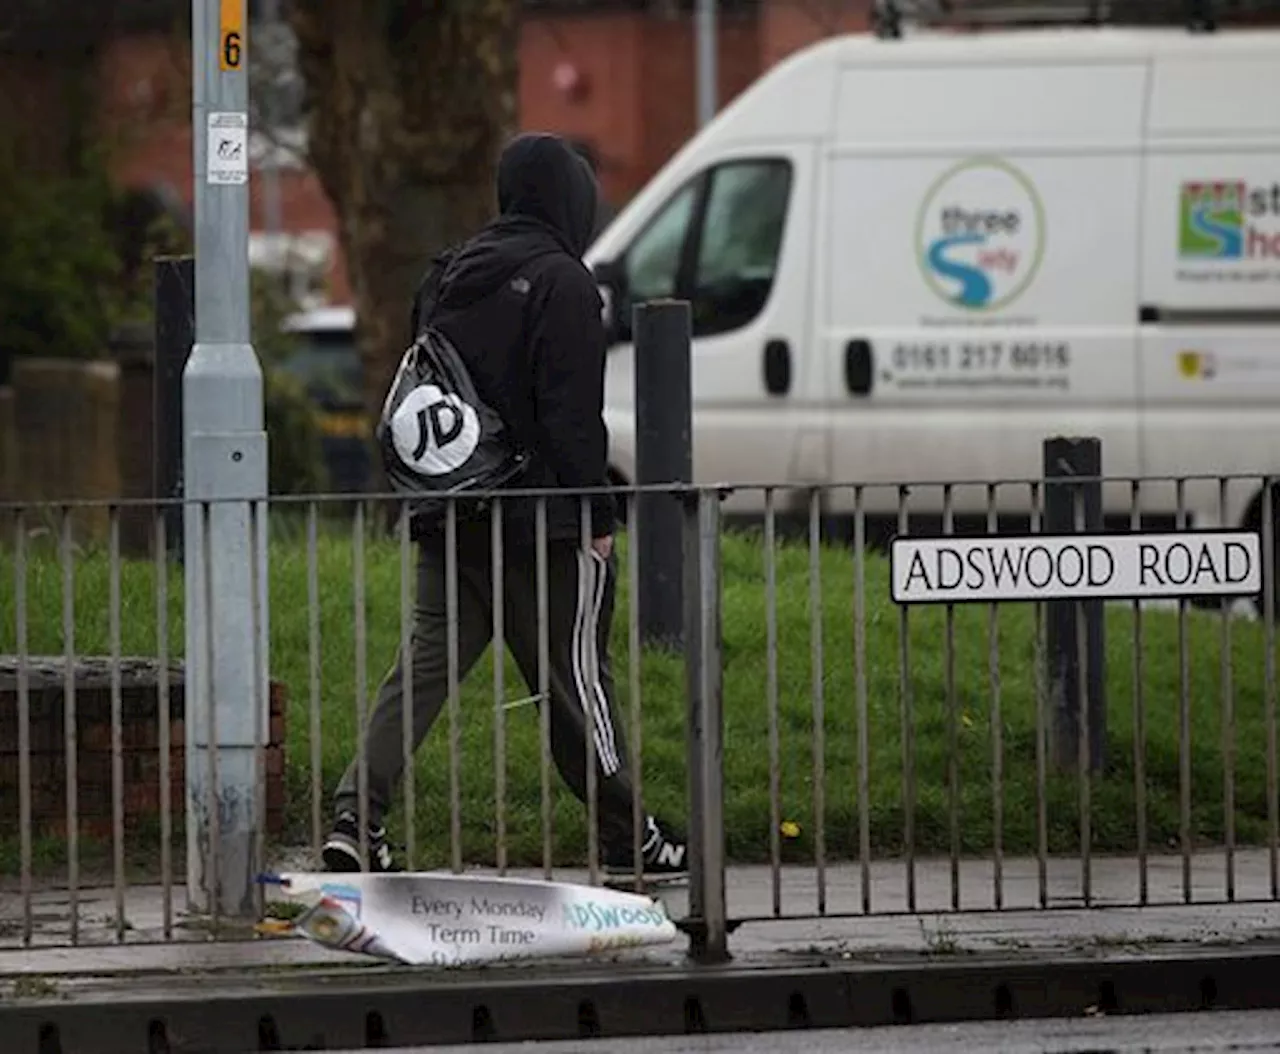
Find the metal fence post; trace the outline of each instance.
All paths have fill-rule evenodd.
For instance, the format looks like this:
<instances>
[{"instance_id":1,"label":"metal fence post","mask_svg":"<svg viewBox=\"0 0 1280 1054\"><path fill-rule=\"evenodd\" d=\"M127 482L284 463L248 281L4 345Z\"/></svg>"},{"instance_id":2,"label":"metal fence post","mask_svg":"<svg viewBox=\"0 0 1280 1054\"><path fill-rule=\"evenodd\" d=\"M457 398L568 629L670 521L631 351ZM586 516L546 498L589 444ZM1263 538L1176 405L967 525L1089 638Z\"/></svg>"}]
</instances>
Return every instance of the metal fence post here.
<instances>
[{"instance_id":1,"label":"metal fence post","mask_svg":"<svg viewBox=\"0 0 1280 1054\"><path fill-rule=\"evenodd\" d=\"M1046 606L1046 654L1050 708L1052 716L1051 753L1054 766L1065 773L1077 771L1080 755L1081 703L1086 700L1090 771L1101 771L1105 762L1106 726L1104 605L1102 600L1073 601L1049 601ZM1083 531L1094 532L1102 528L1101 441L1096 438L1052 437L1044 441L1045 508L1044 531L1049 534L1077 534L1077 502L1083 511ZM1084 635L1085 682L1082 694L1078 628L1082 622ZM1074 484L1062 481L1080 477L1088 481ZM1077 608L1083 610L1083 620L1077 620Z\"/></svg>"},{"instance_id":2,"label":"metal fence post","mask_svg":"<svg viewBox=\"0 0 1280 1054\"><path fill-rule=\"evenodd\" d=\"M723 722L720 554L720 494L711 492L688 495L685 505L685 647L688 699L687 736L690 812L689 865L690 958L701 964L728 961L723 808Z\"/></svg>"},{"instance_id":3,"label":"metal fence post","mask_svg":"<svg viewBox=\"0 0 1280 1054\"><path fill-rule=\"evenodd\" d=\"M633 329L635 336L635 377L636 482L640 485L675 485L692 483L691 396L691 316L688 301L656 300L634 306ZM682 635L682 511L678 495L640 494L632 509L640 526L637 532L640 586L637 601L643 643L680 647Z\"/></svg>"},{"instance_id":4,"label":"metal fence post","mask_svg":"<svg viewBox=\"0 0 1280 1054\"><path fill-rule=\"evenodd\" d=\"M160 501L181 499L183 491L182 440L183 434L182 403L183 375L195 338L195 282L193 257L159 257L154 263L155 363L153 378L153 493ZM171 554L182 559L181 507L169 506L164 508L165 534Z\"/></svg>"},{"instance_id":5,"label":"metal fence post","mask_svg":"<svg viewBox=\"0 0 1280 1054\"><path fill-rule=\"evenodd\" d=\"M714 119L717 111L718 81L718 61L717 0L698 0L696 7L696 75L697 121L699 129Z\"/></svg>"},{"instance_id":6,"label":"metal fence post","mask_svg":"<svg viewBox=\"0 0 1280 1054\"><path fill-rule=\"evenodd\" d=\"M187 781L188 895L193 907L210 909L228 918L251 918L256 914L257 834L259 829L257 743L266 740L267 713L254 688L267 666L266 515L252 516L249 504L267 495L267 438L264 429L263 375L250 334L248 244L249 198L246 0L192 0L196 325L196 341L183 375L183 398L187 645Z\"/></svg>"}]
</instances>

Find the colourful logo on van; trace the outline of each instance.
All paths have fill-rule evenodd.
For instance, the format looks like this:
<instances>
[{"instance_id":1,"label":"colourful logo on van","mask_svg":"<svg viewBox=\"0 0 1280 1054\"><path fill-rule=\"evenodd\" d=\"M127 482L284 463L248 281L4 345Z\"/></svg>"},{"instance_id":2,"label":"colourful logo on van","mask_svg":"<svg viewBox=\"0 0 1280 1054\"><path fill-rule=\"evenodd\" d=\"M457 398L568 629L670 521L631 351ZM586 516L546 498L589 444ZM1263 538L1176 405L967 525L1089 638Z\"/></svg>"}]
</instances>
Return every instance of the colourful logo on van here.
<instances>
[{"instance_id":1,"label":"colourful logo on van","mask_svg":"<svg viewBox=\"0 0 1280 1054\"><path fill-rule=\"evenodd\" d=\"M955 307L977 312L990 312L1008 306L1028 288L1040 266L1046 235L1043 205L1033 184L1023 172L1000 158L982 157L964 160L944 173L927 192L917 222L917 254L927 284L941 298Z\"/></svg>"},{"instance_id":2,"label":"colourful logo on van","mask_svg":"<svg viewBox=\"0 0 1280 1054\"><path fill-rule=\"evenodd\" d=\"M1280 231L1274 228L1275 221L1280 218L1280 183L1269 186L1251 186L1241 180L1185 181L1180 188L1178 246L1179 256L1185 259L1240 261L1255 259L1280 259ZM1268 219L1272 220L1272 230L1264 229L1260 224Z\"/></svg>"}]
</instances>

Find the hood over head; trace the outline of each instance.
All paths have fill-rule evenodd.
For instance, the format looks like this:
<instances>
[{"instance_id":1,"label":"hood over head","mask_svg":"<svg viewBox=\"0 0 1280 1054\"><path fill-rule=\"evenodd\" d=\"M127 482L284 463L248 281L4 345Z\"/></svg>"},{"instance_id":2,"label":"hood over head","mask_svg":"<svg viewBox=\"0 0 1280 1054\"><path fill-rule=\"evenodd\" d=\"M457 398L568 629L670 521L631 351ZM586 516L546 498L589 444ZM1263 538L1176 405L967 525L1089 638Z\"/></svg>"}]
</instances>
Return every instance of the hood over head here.
<instances>
[{"instance_id":1,"label":"hood over head","mask_svg":"<svg viewBox=\"0 0 1280 1054\"><path fill-rule=\"evenodd\" d=\"M441 307L462 307L488 296L534 257L564 251L580 263L594 230L599 198L597 181L589 164L561 137L544 133L525 133L511 140L502 152L497 169L497 196L500 215L461 247L442 275L438 302Z\"/></svg>"},{"instance_id":2,"label":"hood over head","mask_svg":"<svg viewBox=\"0 0 1280 1054\"><path fill-rule=\"evenodd\" d=\"M586 252L594 229L599 196L597 182L588 162L560 137L544 133L528 133L516 137L505 147L499 161L497 173L498 206L502 216L521 216L538 220L552 229L563 241L568 250L579 257Z\"/></svg>"}]
</instances>

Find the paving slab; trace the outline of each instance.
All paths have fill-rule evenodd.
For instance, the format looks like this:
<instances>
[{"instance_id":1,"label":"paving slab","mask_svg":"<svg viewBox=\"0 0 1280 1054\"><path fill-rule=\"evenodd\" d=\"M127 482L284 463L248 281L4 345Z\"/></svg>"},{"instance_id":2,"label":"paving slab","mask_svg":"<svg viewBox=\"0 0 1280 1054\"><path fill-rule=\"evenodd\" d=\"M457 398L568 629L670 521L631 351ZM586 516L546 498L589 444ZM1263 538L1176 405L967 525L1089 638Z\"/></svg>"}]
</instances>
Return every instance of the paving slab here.
<instances>
[{"instance_id":1,"label":"paving slab","mask_svg":"<svg viewBox=\"0 0 1280 1054\"><path fill-rule=\"evenodd\" d=\"M606 1042L622 1037L865 1028L885 1025L1280 1007L1280 903L1271 898L1271 854L1252 851L1235 856L1231 904L1222 854L1148 861L1147 906L1138 907L1137 861L1110 857L1092 861L1086 910L1079 861L1047 861L1043 893L1037 861L1005 861L998 911L990 863L922 860L915 869L914 901L901 862L780 868L765 867L734 867L725 877L734 919L728 964L691 964L685 942L593 958L439 970L397 966L325 949L299 938L213 940L207 921L187 917L172 903L172 939L165 940L163 891L153 886L126 890L124 940L117 940L115 890L83 890L78 899L81 947L70 947L68 892L44 889L32 900L33 945L19 945L25 912L21 898L0 893L0 1029L7 1054L132 1054L137 1050L237 1054L256 1049L325 1049L560 1040ZM687 915L687 891L672 888L662 895L674 919ZM588 882L588 874L565 870L560 880Z\"/></svg>"},{"instance_id":2,"label":"paving slab","mask_svg":"<svg viewBox=\"0 0 1280 1054\"><path fill-rule=\"evenodd\" d=\"M959 956L979 954L1146 953L1162 945L1217 947L1280 939L1280 902L1271 898L1272 860L1267 849L1236 852L1230 888L1222 852L1198 854L1187 864L1179 857L1154 857L1147 862L1147 906L1139 906L1138 860L1105 856L1091 861L1086 909L1080 861L1050 859L1042 871L1036 859L1012 859L1002 863L999 908L991 862L919 860L914 867L914 900L909 893L906 865L899 861L876 862L865 870L855 863L832 864L819 873L814 867L731 867L725 890L731 917L739 921L730 938L730 951L738 963ZM70 896L65 889L42 889L31 900L32 941L24 947L25 907L21 896L0 892L0 977L82 977L130 974L385 968L366 957L331 951L300 938L254 938L246 926L224 925L217 940L210 920L185 914L182 886L172 889L167 934L164 890L154 885L124 890L124 926L119 928L115 890L100 888L78 891L79 944L72 947ZM670 946L613 953L602 965L669 965L685 961L684 939ZM670 915L679 921L688 914L687 890L676 886L660 893ZM589 883L587 872L567 869L556 873L557 880ZM521 877L540 877L540 871L516 871ZM1048 908L1040 909L1042 887Z\"/></svg>"}]
</instances>

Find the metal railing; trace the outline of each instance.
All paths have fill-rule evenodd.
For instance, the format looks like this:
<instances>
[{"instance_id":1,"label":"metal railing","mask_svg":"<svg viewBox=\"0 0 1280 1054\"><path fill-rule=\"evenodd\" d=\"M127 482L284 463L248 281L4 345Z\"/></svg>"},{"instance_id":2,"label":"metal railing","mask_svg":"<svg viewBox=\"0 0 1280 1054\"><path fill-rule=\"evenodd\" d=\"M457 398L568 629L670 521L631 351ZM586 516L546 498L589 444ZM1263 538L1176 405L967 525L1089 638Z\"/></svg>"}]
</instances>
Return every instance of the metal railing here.
<instances>
[{"instance_id":1,"label":"metal railing","mask_svg":"<svg viewBox=\"0 0 1280 1054\"><path fill-rule=\"evenodd\" d=\"M1053 600L914 606L891 601L887 539L963 535L967 514L981 534L1043 534L1046 481L614 489L627 514L613 571L621 601L612 626L616 724L582 736L586 805L578 805L557 780L550 698L565 687L553 670L563 605L552 596L556 545L584 548L590 531L584 495L580 540L551 540L545 492L506 492L474 515L451 509L442 521L445 682L439 726L417 752L411 698L421 668L409 662L399 730L403 774L392 813L392 836L406 868L482 869L602 882L602 755L626 739L633 854L647 811L685 824L693 869L683 924L701 958L723 953L732 924L780 918L1280 901L1276 726L1273 480L1243 477L1102 481L1120 530L1146 530L1160 516L1185 532L1193 515L1259 533L1263 595L1226 602L1125 600L1106 604L1104 760L1099 768L1090 747L1087 633L1076 634L1078 699L1065 699L1052 681L1049 606L1068 603L1082 628L1087 602ZM371 781L356 740L395 650L421 657L413 638L417 544L395 500L340 498L275 499L250 506L248 562L265 572L269 608L254 613L266 654L242 659L270 675L252 679L254 801L250 842L220 801L217 688L185 681L189 611L165 505L0 506L0 577L13 591L0 610L2 786L0 946L246 938L246 925L196 878L227 874L226 854L247 853L242 872L314 868L331 817L333 788L349 759L359 756L358 812L370 815ZM636 600L645 580L635 543L637 502L665 492L685 510L685 635L678 647L647 647ZM1061 707L1076 708L1079 750L1064 759L1054 737ZM122 553L121 520L146 516L149 552ZM212 505L189 506L187 546L207 539ZM517 509L532 513L532 551L512 534ZM722 525L722 498L732 491L742 522ZM488 663L476 643L477 609L493 645ZM217 595L206 560L202 597ZM516 641L524 669L504 653Z\"/></svg>"}]
</instances>

